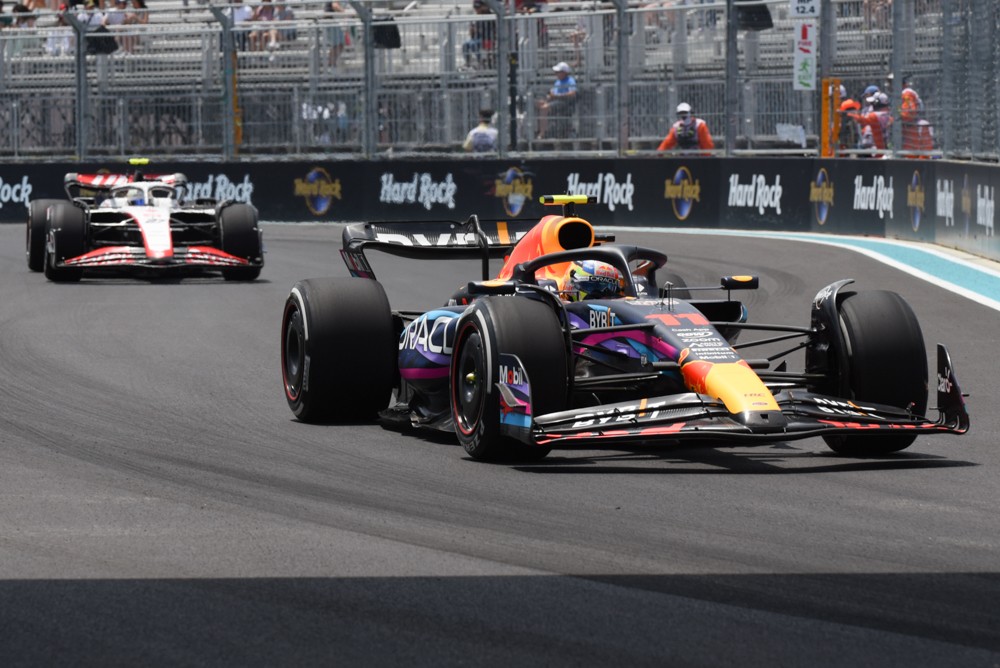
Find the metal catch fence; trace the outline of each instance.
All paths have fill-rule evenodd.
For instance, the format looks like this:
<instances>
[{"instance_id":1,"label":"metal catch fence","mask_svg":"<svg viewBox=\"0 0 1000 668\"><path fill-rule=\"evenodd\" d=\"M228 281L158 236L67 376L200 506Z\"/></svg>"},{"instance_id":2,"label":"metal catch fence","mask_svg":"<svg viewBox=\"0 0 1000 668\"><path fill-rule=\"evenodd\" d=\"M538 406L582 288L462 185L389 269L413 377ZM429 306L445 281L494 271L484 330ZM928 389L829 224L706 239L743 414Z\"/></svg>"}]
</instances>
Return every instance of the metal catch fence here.
<instances>
[{"instance_id":1,"label":"metal catch fence","mask_svg":"<svg viewBox=\"0 0 1000 668\"><path fill-rule=\"evenodd\" d=\"M796 49L804 21L791 15L789 0L764 0L771 26L752 23L746 0L542 1L482 0L478 11L472 0L351 0L341 12L324 12L326 3L309 0L283 2L274 22L241 20L243 5L194 0L148 11L141 17L96 32L84 9L73 13L37 12L0 30L0 117L7 131L0 136L0 157L23 161L141 155L247 160L316 155L332 159L414 154L461 153L462 142L483 109L495 110L502 154L557 152L619 154L653 152L676 118L676 105L686 101L709 126L719 153L818 154L830 129L823 111L823 77L837 78L852 98L874 83L889 95L896 121L886 133L892 151L903 149L906 124L900 114L904 79L921 95L920 119L933 135L932 156L995 161L1000 157L1000 5L993 0L819 0L820 15L810 20L816 35L816 72L805 88L795 85ZM575 102L547 112L542 109L559 63L567 63L578 86ZM856 146L845 146L840 154L857 155Z\"/></svg>"}]
</instances>

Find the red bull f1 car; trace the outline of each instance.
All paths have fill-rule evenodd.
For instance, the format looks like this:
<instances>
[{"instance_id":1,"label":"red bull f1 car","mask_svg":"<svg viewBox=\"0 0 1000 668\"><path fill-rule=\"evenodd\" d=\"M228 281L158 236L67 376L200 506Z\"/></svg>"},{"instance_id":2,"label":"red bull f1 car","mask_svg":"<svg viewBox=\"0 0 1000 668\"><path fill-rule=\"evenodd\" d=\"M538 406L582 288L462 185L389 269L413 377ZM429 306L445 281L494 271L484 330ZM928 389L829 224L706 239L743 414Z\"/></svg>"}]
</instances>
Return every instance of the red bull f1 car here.
<instances>
[{"instance_id":1,"label":"red bull f1 car","mask_svg":"<svg viewBox=\"0 0 1000 668\"><path fill-rule=\"evenodd\" d=\"M284 392L291 410L302 422L329 423L378 416L389 423L453 432L473 460L538 459L556 447L684 443L699 439L717 444L770 443L820 436L834 451L852 456L881 455L905 449L920 435L966 433L970 421L947 349L937 345L936 418L928 418L928 363L922 332L910 305L895 292L848 290L850 278L823 287L812 301L810 326L750 324L747 307L731 294L758 287L756 276L726 276L716 286L692 287L664 268L668 257L652 248L617 244L574 212L587 197L551 195L542 202L564 206L561 215L547 215L538 222L504 221L365 223L345 226L341 253L353 277L307 279L294 285L285 303L281 331L281 363ZM482 257L482 275L426 311L393 310L365 255L368 248L414 258ZM746 350L780 348L762 359L746 355ZM491 257L505 258L497 276L489 275ZM801 370L787 368L795 357Z\"/></svg>"},{"instance_id":2,"label":"red bull f1 car","mask_svg":"<svg viewBox=\"0 0 1000 668\"><path fill-rule=\"evenodd\" d=\"M185 200L186 179L183 174L143 175L140 171L127 174L66 174L64 180L67 200L46 199L29 202L27 217L26 246L27 265L33 271L43 271L50 280L59 282L78 281L85 275L108 275L123 274L153 277L218 272L227 280L249 281L258 278L263 264L262 237L255 208L248 204L210 199Z\"/></svg>"}]
</instances>

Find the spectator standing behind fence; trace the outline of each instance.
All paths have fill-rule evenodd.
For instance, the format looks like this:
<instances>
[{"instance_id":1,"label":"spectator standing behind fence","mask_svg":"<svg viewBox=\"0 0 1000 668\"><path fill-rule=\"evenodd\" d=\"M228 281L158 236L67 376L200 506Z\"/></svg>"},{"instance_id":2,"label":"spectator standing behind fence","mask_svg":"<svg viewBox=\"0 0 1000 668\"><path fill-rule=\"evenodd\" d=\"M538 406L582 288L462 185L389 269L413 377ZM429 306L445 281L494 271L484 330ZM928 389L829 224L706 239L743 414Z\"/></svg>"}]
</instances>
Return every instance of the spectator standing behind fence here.
<instances>
[{"instance_id":1,"label":"spectator standing behind fence","mask_svg":"<svg viewBox=\"0 0 1000 668\"><path fill-rule=\"evenodd\" d=\"M680 103L677 108L678 120L672 125L670 130L658 147L657 151L664 151L676 148L682 151L699 150L713 150L715 146L706 122L694 116L690 104L686 103Z\"/></svg>"},{"instance_id":2,"label":"spectator standing behind fence","mask_svg":"<svg viewBox=\"0 0 1000 668\"><path fill-rule=\"evenodd\" d=\"M470 152L481 153L496 152L498 145L498 130L492 125L493 111L488 109L482 109L479 115L479 124L469 132L463 144L463 149Z\"/></svg>"},{"instance_id":3,"label":"spectator standing behind fence","mask_svg":"<svg viewBox=\"0 0 1000 668\"><path fill-rule=\"evenodd\" d=\"M254 51L260 51L265 49L276 50L278 46L278 36L277 31L273 26L264 24L270 24L278 20L277 6L269 0L263 0L254 10L249 21L258 25L249 35L249 41L250 49Z\"/></svg>"},{"instance_id":4,"label":"spectator standing behind fence","mask_svg":"<svg viewBox=\"0 0 1000 668\"><path fill-rule=\"evenodd\" d=\"M25 35L16 35L16 32L23 30L30 34L35 26L36 20L35 15L26 5L19 3L14 6L12 11L13 19L13 23L8 33L8 42L6 53L7 56L17 57L21 56L25 47L30 47L33 43L37 46L37 41Z\"/></svg>"},{"instance_id":5,"label":"spectator standing behind fence","mask_svg":"<svg viewBox=\"0 0 1000 668\"><path fill-rule=\"evenodd\" d=\"M475 56L477 69L482 63L482 52L487 51L487 67L492 67L491 53L493 49L495 40L495 24L493 20L487 21L475 21L470 24L469 33L469 39L464 42L462 47L466 70L472 67L472 57ZM476 14L481 15L491 14L490 9L483 0L473 0L473 9Z\"/></svg>"},{"instance_id":6,"label":"spectator standing behind fence","mask_svg":"<svg viewBox=\"0 0 1000 668\"><path fill-rule=\"evenodd\" d=\"M890 112L888 94L880 92L866 100L872 109L869 113L859 112L848 112L847 116L857 122L861 128L870 130L873 147L876 151L886 151L889 147L890 130L893 120Z\"/></svg>"},{"instance_id":7,"label":"spectator standing behind fence","mask_svg":"<svg viewBox=\"0 0 1000 668\"><path fill-rule=\"evenodd\" d=\"M75 53L75 33L69 25L64 15L67 6L64 4L59 6L55 27L48 34L44 45L44 49L48 55L59 56L67 56Z\"/></svg>"},{"instance_id":8,"label":"spectator standing behind fence","mask_svg":"<svg viewBox=\"0 0 1000 668\"><path fill-rule=\"evenodd\" d=\"M933 132L929 122L923 118L924 110L924 105L917 91L913 88L912 81L909 77L904 77L900 112L902 127L902 150L914 152L903 156L909 158L929 158L929 152L933 150Z\"/></svg>"},{"instance_id":9,"label":"spectator standing behind fence","mask_svg":"<svg viewBox=\"0 0 1000 668\"><path fill-rule=\"evenodd\" d=\"M145 0L131 0L131 5L130 9L125 16L124 25L129 26L147 25L149 20L148 11ZM119 38L119 42L125 51L131 52L135 51L139 44L139 37L134 34L129 35L124 35Z\"/></svg>"},{"instance_id":10,"label":"spectator standing behind fence","mask_svg":"<svg viewBox=\"0 0 1000 668\"><path fill-rule=\"evenodd\" d=\"M325 32L328 49L328 63L330 68L337 68L340 56L348 44L348 34L341 25L334 24L328 26ZM346 13L346 10L340 2L333 1L325 3L324 10L327 19L335 19L338 14Z\"/></svg>"},{"instance_id":11,"label":"spectator standing behind fence","mask_svg":"<svg viewBox=\"0 0 1000 668\"><path fill-rule=\"evenodd\" d=\"M103 25L112 32L118 45L123 48L123 41L121 35L118 34L120 27L125 25L127 4L126 0L114 0L113 6L105 14Z\"/></svg>"},{"instance_id":12,"label":"spectator standing behind fence","mask_svg":"<svg viewBox=\"0 0 1000 668\"><path fill-rule=\"evenodd\" d=\"M847 115L852 112L858 112L860 109L860 103L856 100L849 98L842 101L839 108L840 116L840 128L838 140L838 154L842 157L853 155L848 152L859 148L861 140L861 133L860 128L856 120Z\"/></svg>"},{"instance_id":13,"label":"spectator standing behind fence","mask_svg":"<svg viewBox=\"0 0 1000 668\"><path fill-rule=\"evenodd\" d=\"M538 131L536 139L544 139L547 131L550 117L558 116L564 118L569 116L574 111L577 94L577 88L576 79L572 76L570 66L565 62L560 62L552 68L556 75L556 79L545 99L539 102L538 106L539 114Z\"/></svg>"},{"instance_id":14,"label":"spectator standing behind fence","mask_svg":"<svg viewBox=\"0 0 1000 668\"><path fill-rule=\"evenodd\" d=\"M0 29L10 27L13 23L13 18L11 14L4 12L4 2L0 0Z\"/></svg>"}]
</instances>

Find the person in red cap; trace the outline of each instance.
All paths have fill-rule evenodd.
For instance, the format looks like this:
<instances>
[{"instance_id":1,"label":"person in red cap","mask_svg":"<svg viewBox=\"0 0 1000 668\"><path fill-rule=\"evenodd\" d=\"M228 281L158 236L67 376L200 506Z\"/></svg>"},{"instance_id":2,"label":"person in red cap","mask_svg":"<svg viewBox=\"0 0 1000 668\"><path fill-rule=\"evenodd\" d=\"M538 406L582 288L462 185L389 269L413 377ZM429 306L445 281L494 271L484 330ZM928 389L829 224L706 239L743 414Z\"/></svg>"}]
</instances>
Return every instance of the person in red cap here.
<instances>
[{"instance_id":1,"label":"person in red cap","mask_svg":"<svg viewBox=\"0 0 1000 668\"><path fill-rule=\"evenodd\" d=\"M714 149L714 143L706 122L702 119L693 116L691 105L685 102L678 105L677 110L678 119L672 126L666 137L662 141L658 147L658 152L677 148L683 151L687 151L696 149L707 150Z\"/></svg>"},{"instance_id":2,"label":"person in red cap","mask_svg":"<svg viewBox=\"0 0 1000 668\"><path fill-rule=\"evenodd\" d=\"M841 116L840 128L839 132L838 141L839 155L843 157L850 155L849 151L859 148L861 139L861 132L859 127L857 121L847 116L851 112L858 112L861 108L860 103L856 100L849 98L843 100L838 110Z\"/></svg>"}]
</instances>

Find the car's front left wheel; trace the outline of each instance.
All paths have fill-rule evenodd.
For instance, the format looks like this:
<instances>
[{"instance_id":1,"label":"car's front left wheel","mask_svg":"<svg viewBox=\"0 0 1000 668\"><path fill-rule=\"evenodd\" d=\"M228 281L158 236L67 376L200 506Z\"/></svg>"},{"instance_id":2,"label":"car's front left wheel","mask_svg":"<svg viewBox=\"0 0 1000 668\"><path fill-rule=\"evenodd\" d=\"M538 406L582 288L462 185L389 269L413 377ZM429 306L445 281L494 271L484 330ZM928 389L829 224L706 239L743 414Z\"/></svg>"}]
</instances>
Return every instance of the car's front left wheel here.
<instances>
[{"instance_id":1,"label":"car's front left wheel","mask_svg":"<svg viewBox=\"0 0 1000 668\"><path fill-rule=\"evenodd\" d=\"M564 410L568 402L569 355L564 331L552 309L542 302L520 297L481 297L462 317L457 328L450 375L451 408L457 436L469 456L477 460L491 461L516 459L525 460L539 459L549 454L549 447L519 440L509 435L512 428L530 429L530 425L512 425L511 399L516 403L519 399L506 394L501 384L529 387L528 417ZM517 378L522 370L527 378Z\"/></svg>"},{"instance_id":2,"label":"car's front left wheel","mask_svg":"<svg viewBox=\"0 0 1000 668\"><path fill-rule=\"evenodd\" d=\"M46 241L44 250L43 263L45 277L54 282L72 282L82 279L83 269L76 267L58 266L61 263L85 253L87 244L86 216L83 210L71 203L61 201L50 209L46 226Z\"/></svg>"},{"instance_id":3,"label":"car's front left wheel","mask_svg":"<svg viewBox=\"0 0 1000 668\"><path fill-rule=\"evenodd\" d=\"M841 370L842 396L847 399L872 402L907 410L915 416L925 416L928 400L928 370L926 349L919 322L908 303L897 293L885 291L845 293L838 306L840 325L846 349L847 368ZM823 437L828 446L837 453L854 456L881 455L903 450L917 438L913 430L899 430L889 433L879 430L870 434L831 435Z\"/></svg>"},{"instance_id":4,"label":"car's front left wheel","mask_svg":"<svg viewBox=\"0 0 1000 668\"><path fill-rule=\"evenodd\" d=\"M62 204L64 200L46 199L31 201L28 206L26 226L26 255L27 265L30 270L36 272L43 271L45 263L45 242L47 218L50 207Z\"/></svg>"}]
</instances>

